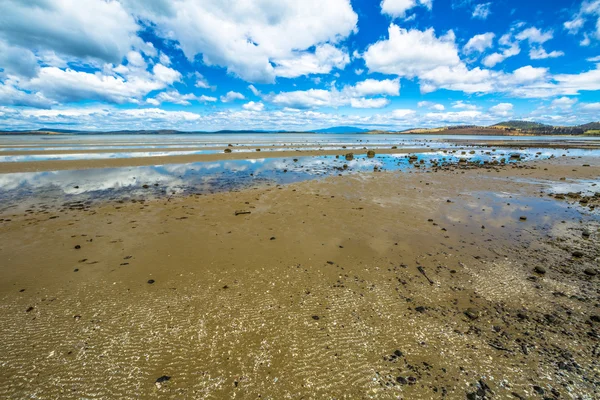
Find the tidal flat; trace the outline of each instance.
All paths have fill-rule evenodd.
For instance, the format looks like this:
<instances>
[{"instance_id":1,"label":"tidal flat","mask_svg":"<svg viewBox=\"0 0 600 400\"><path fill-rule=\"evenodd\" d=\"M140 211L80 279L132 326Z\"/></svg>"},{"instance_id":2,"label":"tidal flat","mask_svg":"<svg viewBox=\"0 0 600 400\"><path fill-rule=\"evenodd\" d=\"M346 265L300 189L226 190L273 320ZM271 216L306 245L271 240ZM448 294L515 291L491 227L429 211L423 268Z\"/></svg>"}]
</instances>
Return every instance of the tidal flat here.
<instances>
[{"instance_id":1,"label":"tidal flat","mask_svg":"<svg viewBox=\"0 0 600 400\"><path fill-rule=\"evenodd\" d=\"M408 135L228 136L182 136L145 138L119 137L1 138L0 156L21 158L0 160L0 397L52 399L109 398L210 399L231 398L378 399L551 398L593 399L600 397L599 337L600 333L600 142L549 137L536 139L421 137ZM122 154L117 157L87 158L89 154Z\"/></svg>"}]
</instances>

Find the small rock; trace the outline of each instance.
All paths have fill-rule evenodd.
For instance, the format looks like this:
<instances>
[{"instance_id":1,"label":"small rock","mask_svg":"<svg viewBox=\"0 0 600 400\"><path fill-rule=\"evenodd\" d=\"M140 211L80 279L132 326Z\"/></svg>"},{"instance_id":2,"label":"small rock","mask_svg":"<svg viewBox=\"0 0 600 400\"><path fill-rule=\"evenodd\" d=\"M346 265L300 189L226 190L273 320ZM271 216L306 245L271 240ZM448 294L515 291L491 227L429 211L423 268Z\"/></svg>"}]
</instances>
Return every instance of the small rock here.
<instances>
[{"instance_id":1,"label":"small rock","mask_svg":"<svg viewBox=\"0 0 600 400\"><path fill-rule=\"evenodd\" d=\"M577 251L573 251L572 254L573 257L580 258L584 256L584 253L582 251L576 250Z\"/></svg>"},{"instance_id":2,"label":"small rock","mask_svg":"<svg viewBox=\"0 0 600 400\"><path fill-rule=\"evenodd\" d=\"M408 384L408 380L406 378L399 376L396 378L396 382L402 385L404 385Z\"/></svg>"},{"instance_id":3,"label":"small rock","mask_svg":"<svg viewBox=\"0 0 600 400\"><path fill-rule=\"evenodd\" d=\"M345 159L348 161L349 161L353 160L354 156L353 153L348 153L345 155Z\"/></svg>"},{"instance_id":4,"label":"small rock","mask_svg":"<svg viewBox=\"0 0 600 400\"><path fill-rule=\"evenodd\" d=\"M398 350L395 350L394 353L394 355L398 357L402 357L403 355L402 351Z\"/></svg>"},{"instance_id":5,"label":"small rock","mask_svg":"<svg viewBox=\"0 0 600 400\"><path fill-rule=\"evenodd\" d=\"M318 320L321 318L319 316L315 315L313 315L312 318L314 320Z\"/></svg>"},{"instance_id":6,"label":"small rock","mask_svg":"<svg viewBox=\"0 0 600 400\"><path fill-rule=\"evenodd\" d=\"M590 319L593 323L594 322L600 323L600 316L598 315L592 315L591 317L590 315Z\"/></svg>"},{"instance_id":7,"label":"small rock","mask_svg":"<svg viewBox=\"0 0 600 400\"><path fill-rule=\"evenodd\" d=\"M595 269L591 268L587 268L583 271L586 275L591 276L595 276L597 275L597 271Z\"/></svg>"},{"instance_id":8,"label":"small rock","mask_svg":"<svg viewBox=\"0 0 600 400\"><path fill-rule=\"evenodd\" d=\"M370 158L376 157L375 156L375 151L373 150L369 150L367 153L367 157Z\"/></svg>"},{"instance_id":9,"label":"small rock","mask_svg":"<svg viewBox=\"0 0 600 400\"><path fill-rule=\"evenodd\" d=\"M582 233L582 237L587 239L588 238L592 235L591 234L590 230L586 229L584 229Z\"/></svg>"},{"instance_id":10,"label":"small rock","mask_svg":"<svg viewBox=\"0 0 600 400\"><path fill-rule=\"evenodd\" d=\"M474 320L478 319L479 317L479 312L476 310L472 308L468 308L464 313L469 319Z\"/></svg>"},{"instance_id":11,"label":"small rock","mask_svg":"<svg viewBox=\"0 0 600 400\"><path fill-rule=\"evenodd\" d=\"M75 244L74 249L78 250L82 248L81 247L80 245L76 245Z\"/></svg>"},{"instance_id":12,"label":"small rock","mask_svg":"<svg viewBox=\"0 0 600 400\"><path fill-rule=\"evenodd\" d=\"M539 386L535 385L532 387L535 392L541 395L544 395L545 392L544 389Z\"/></svg>"},{"instance_id":13,"label":"small rock","mask_svg":"<svg viewBox=\"0 0 600 400\"><path fill-rule=\"evenodd\" d=\"M232 153L232 150L228 148L227 148L223 151L226 153Z\"/></svg>"},{"instance_id":14,"label":"small rock","mask_svg":"<svg viewBox=\"0 0 600 400\"><path fill-rule=\"evenodd\" d=\"M416 311L420 313L424 313L426 310L427 309L423 306L419 306L415 308L415 312Z\"/></svg>"},{"instance_id":15,"label":"small rock","mask_svg":"<svg viewBox=\"0 0 600 400\"><path fill-rule=\"evenodd\" d=\"M534 268L534 272L539 273L537 274L542 274L542 275L546 273L546 269L543 267L541 266L537 266Z\"/></svg>"},{"instance_id":16,"label":"small rock","mask_svg":"<svg viewBox=\"0 0 600 400\"><path fill-rule=\"evenodd\" d=\"M153 279L151 279L146 282L149 284L154 284L155 282L155 280Z\"/></svg>"},{"instance_id":17,"label":"small rock","mask_svg":"<svg viewBox=\"0 0 600 400\"><path fill-rule=\"evenodd\" d=\"M239 210L235 211L235 213L236 216L241 215L251 214L251 212L249 211L242 210Z\"/></svg>"},{"instance_id":18,"label":"small rock","mask_svg":"<svg viewBox=\"0 0 600 400\"><path fill-rule=\"evenodd\" d=\"M527 219L527 217L525 216L520 216L519 220L520 219L522 221L526 221Z\"/></svg>"}]
</instances>

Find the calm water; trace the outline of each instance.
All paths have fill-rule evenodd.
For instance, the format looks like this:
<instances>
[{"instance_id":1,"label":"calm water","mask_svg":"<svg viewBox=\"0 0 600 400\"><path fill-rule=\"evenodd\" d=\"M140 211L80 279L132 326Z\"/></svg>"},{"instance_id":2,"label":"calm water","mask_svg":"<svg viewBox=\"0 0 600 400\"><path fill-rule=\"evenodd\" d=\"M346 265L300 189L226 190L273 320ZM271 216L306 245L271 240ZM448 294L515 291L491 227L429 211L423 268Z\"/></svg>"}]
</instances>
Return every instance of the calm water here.
<instances>
[{"instance_id":1,"label":"calm water","mask_svg":"<svg viewBox=\"0 0 600 400\"><path fill-rule=\"evenodd\" d=\"M395 146L399 149L433 149L417 153L416 165L422 160L428 166L433 160L444 163L457 163L461 158L479 162L508 159L511 153L519 153L523 159L590 156L600 158L600 150L557 149L537 148L520 149L518 143L533 137L475 136L436 136L416 137L411 135L317 134L258 134L144 135L19 136L0 137L0 162L24 162L54 160L73 160L144 157L156 157L156 165L152 166L0 174L0 210L8 210L17 205L67 201L85 201L96 199L146 198L150 196L167 196L183 193L207 193L270 184L283 184L341 174L371 172L375 170L402 171L415 169L406 154L385 154L370 158L360 154L350 161L332 156L318 156L291 158L259 158L256 148L266 151L296 150L298 146L308 146L303 150L334 149L375 149ZM177 155L222 153L222 149L201 149L209 147L224 147L232 143L234 152L252 152L255 159L245 160L229 160L163 165L166 156ZM489 140L501 140L515 142L514 148L491 149L480 145ZM535 137L543 142L600 140L600 138L560 137ZM18 152L23 151L44 153L21 155L2 155L2 151ZM468 140L471 145L448 142L453 139ZM99 150L103 153L77 153L83 150ZM53 154L58 150L72 152L68 154ZM587 187L593 183L583 183Z\"/></svg>"}]
</instances>

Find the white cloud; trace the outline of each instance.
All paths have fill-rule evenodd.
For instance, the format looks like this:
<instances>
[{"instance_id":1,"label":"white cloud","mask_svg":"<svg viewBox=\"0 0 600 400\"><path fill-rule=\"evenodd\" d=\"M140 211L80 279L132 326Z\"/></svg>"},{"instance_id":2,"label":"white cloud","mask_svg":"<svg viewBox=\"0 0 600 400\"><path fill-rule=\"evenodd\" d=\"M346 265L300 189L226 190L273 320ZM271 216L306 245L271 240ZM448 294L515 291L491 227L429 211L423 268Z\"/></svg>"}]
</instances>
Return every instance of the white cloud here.
<instances>
[{"instance_id":1,"label":"white cloud","mask_svg":"<svg viewBox=\"0 0 600 400\"><path fill-rule=\"evenodd\" d=\"M465 102L461 100L462 101L457 101L453 103L452 108L460 109L473 110L477 110L478 107L476 105L465 103Z\"/></svg>"},{"instance_id":2,"label":"white cloud","mask_svg":"<svg viewBox=\"0 0 600 400\"><path fill-rule=\"evenodd\" d=\"M491 13L491 7L492 3L490 1L489 3L485 3L476 5L474 9L472 14L472 18L475 18L484 20L488 18L488 17Z\"/></svg>"},{"instance_id":3,"label":"white cloud","mask_svg":"<svg viewBox=\"0 0 600 400\"><path fill-rule=\"evenodd\" d=\"M540 59L555 58L559 57L564 56L564 52L560 51L553 51L549 53L547 53L544 49L540 47L541 48L532 48L529 53L530 58L533 60L534 59Z\"/></svg>"},{"instance_id":4,"label":"white cloud","mask_svg":"<svg viewBox=\"0 0 600 400\"><path fill-rule=\"evenodd\" d=\"M432 28L425 31L403 29L392 23L388 28L389 38L377 42L369 46L363 56L366 64L370 72L380 72L386 74L393 74L403 77L411 78L441 66L454 66L460 63L457 49L454 39L454 35L451 30L445 35L438 38Z\"/></svg>"},{"instance_id":5,"label":"white cloud","mask_svg":"<svg viewBox=\"0 0 600 400\"><path fill-rule=\"evenodd\" d=\"M242 106L244 110L259 112L264 110L264 105L262 102L258 102L250 101Z\"/></svg>"},{"instance_id":6,"label":"white cloud","mask_svg":"<svg viewBox=\"0 0 600 400\"><path fill-rule=\"evenodd\" d=\"M164 89L180 79L182 75L177 71L159 64L155 64L150 73L143 68L139 69L132 65L128 67L120 66L111 71L109 67L103 72L91 73L69 69L64 70L54 67L45 67L40 69L38 76L20 85L24 89L36 91L48 98L67 102L85 100L100 100L117 103L133 102L137 101L150 92Z\"/></svg>"},{"instance_id":7,"label":"white cloud","mask_svg":"<svg viewBox=\"0 0 600 400\"><path fill-rule=\"evenodd\" d=\"M204 96L197 96L191 93L186 94L182 94L175 90L164 92L159 93L155 98L151 98L146 100L148 103L157 106L163 103L169 103L181 105L186 106L191 105L191 101L208 102L214 102L218 100L214 97Z\"/></svg>"},{"instance_id":8,"label":"white cloud","mask_svg":"<svg viewBox=\"0 0 600 400\"><path fill-rule=\"evenodd\" d=\"M339 105L335 100L335 98L330 91L321 89L308 89L310 90L300 91L282 92L270 98L271 102L277 105L293 108L301 108L324 107L335 106Z\"/></svg>"},{"instance_id":9,"label":"white cloud","mask_svg":"<svg viewBox=\"0 0 600 400\"><path fill-rule=\"evenodd\" d=\"M565 97L561 97L552 101L551 106L551 108L555 109L559 109L566 110L571 109L573 105L577 102L577 99Z\"/></svg>"},{"instance_id":10,"label":"white cloud","mask_svg":"<svg viewBox=\"0 0 600 400\"><path fill-rule=\"evenodd\" d=\"M600 40L600 0L584 0L581 4L579 11L574 15L571 20L565 22L563 26L568 32L570 34L577 34L585 28L586 23L590 20L594 22L595 20L595 27L594 31L585 32L583 33L584 37L579 44L582 46L588 46L591 42L590 37Z\"/></svg>"},{"instance_id":11,"label":"white cloud","mask_svg":"<svg viewBox=\"0 0 600 400\"><path fill-rule=\"evenodd\" d=\"M587 58L587 61L592 62L600 62L600 56L596 56L596 57Z\"/></svg>"},{"instance_id":12,"label":"white cloud","mask_svg":"<svg viewBox=\"0 0 600 400\"><path fill-rule=\"evenodd\" d=\"M353 86L345 86L340 90L336 89L334 85L330 90L320 89L314 89L283 92L274 95L262 96L268 101L281 106L293 108L340 107L349 105L354 108L381 108L388 105L390 101L384 97L376 98L366 98L369 96L398 96L400 92L400 79L394 79L376 80L374 79L366 79L366 80L358 82Z\"/></svg>"},{"instance_id":13,"label":"white cloud","mask_svg":"<svg viewBox=\"0 0 600 400\"><path fill-rule=\"evenodd\" d=\"M490 68L502 62L507 58L518 55L521 50L518 41L514 40L511 33L507 33L499 39L499 44L503 47L502 52L498 52L488 55L483 61L483 65Z\"/></svg>"},{"instance_id":14,"label":"white cloud","mask_svg":"<svg viewBox=\"0 0 600 400\"><path fill-rule=\"evenodd\" d=\"M0 82L0 104L4 106L23 106L41 108L48 108L52 106L54 102L46 98L43 94L38 92L28 93L17 88L17 82L10 79L8 79L4 82Z\"/></svg>"},{"instance_id":15,"label":"white cloud","mask_svg":"<svg viewBox=\"0 0 600 400\"><path fill-rule=\"evenodd\" d=\"M342 69L350 62L349 55L345 52L329 44L325 44L317 46L314 52L302 51L300 52L296 51L292 52L289 58L276 59L275 74L280 77L293 78L304 75L315 74L323 74L330 73L333 68Z\"/></svg>"},{"instance_id":16,"label":"white cloud","mask_svg":"<svg viewBox=\"0 0 600 400\"><path fill-rule=\"evenodd\" d=\"M451 67L443 66L439 67L434 70L425 73L420 76L421 88L421 93L427 93L432 92L441 88L469 93L483 93L493 91L496 78L498 74L489 70L481 69L478 67L470 70L463 64Z\"/></svg>"},{"instance_id":17,"label":"white cloud","mask_svg":"<svg viewBox=\"0 0 600 400\"><path fill-rule=\"evenodd\" d=\"M530 66L524 66L513 71L510 83L520 84L529 83L542 80L545 80L548 75L548 68L537 68Z\"/></svg>"},{"instance_id":18,"label":"white cloud","mask_svg":"<svg viewBox=\"0 0 600 400\"><path fill-rule=\"evenodd\" d=\"M482 112L478 111L470 110L465 111L461 111L455 112L454 111L429 113L425 114L424 118L429 121L429 125L438 126L442 124L452 124L471 123L469 124L477 123L481 123L483 116Z\"/></svg>"},{"instance_id":19,"label":"white cloud","mask_svg":"<svg viewBox=\"0 0 600 400\"><path fill-rule=\"evenodd\" d=\"M392 118L397 119L405 119L411 117L413 117L416 113L414 110L410 109L396 109L391 112L391 114Z\"/></svg>"},{"instance_id":20,"label":"white cloud","mask_svg":"<svg viewBox=\"0 0 600 400\"><path fill-rule=\"evenodd\" d=\"M439 111L444 111L445 109L444 105L438 103L434 103L427 101L422 101L418 103L418 107L423 108L421 107L426 107L432 110Z\"/></svg>"},{"instance_id":21,"label":"white cloud","mask_svg":"<svg viewBox=\"0 0 600 400\"><path fill-rule=\"evenodd\" d=\"M400 93L400 79L388 79L382 80L368 79L357 83L351 91L357 96L387 95L394 96L398 96Z\"/></svg>"},{"instance_id":22,"label":"white cloud","mask_svg":"<svg viewBox=\"0 0 600 400\"><path fill-rule=\"evenodd\" d=\"M582 104L581 107L583 110L588 111L600 112L600 102L595 102L597 103L590 103Z\"/></svg>"},{"instance_id":23,"label":"white cloud","mask_svg":"<svg viewBox=\"0 0 600 400\"><path fill-rule=\"evenodd\" d=\"M252 85L249 85L248 87L255 96L261 96L261 92Z\"/></svg>"},{"instance_id":24,"label":"white cloud","mask_svg":"<svg viewBox=\"0 0 600 400\"><path fill-rule=\"evenodd\" d=\"M237 100L241 100L245 99L245 96L239 92L229 91L225 96L221 96L220 98L221 102L225 103Z\"/></svg>"},{"instance_id":25,"label":"white cloud","mask_svg":"<svg viewBox=\"0 0 600 400\"><path fill-rule=\"evenodd\" d=\"M570 34L577 34L584 25L585 21L586 20L580 17L578 17L570 21L565 22L563 25L565 29L569 31Z\"/></svg>"},{"instance_id":26,"label":"white cloud","mask_svg":"<svg viewBox=\"0 0 600 400\"><path fill-rule=\"evenodd\" d=\"M12 0L2 0L2 16L0 20L0 39L4 39L7 43L36 51L48 50L82 59L90 58L118 64L134 45L144 45L136 34L140 28L131 14L126 11L119 1L88 0L55 0L51 1L41 0L32 1Z\"/></svg>"},{"instance_id":27,"label":"white cloud","mask_svg":"<svg viewBox=\"0 0 600 400\"><path fill-rule=\"evenodd\" d=\"M351 98L350 103L351 107L356 108L383 108L390 104L390 100L386 98Z\"/></svg>"},{"instance_id":28,"label":"white cloud","mask_svg":"<svg viewBox=\"0 0 600 400\"><path fill-rule=\"evenodd\" d=\"M584 37L580 42L580 46L585 47L589 46L591 43L591 41L587 33L586 34L585 32Z\"/></svg>"},{"instance_id":29,"label":"white cloud","mask_svg":"<svg viewBox=\"0 0 600 400\"><path fill-rule=\"evenodd\" d=\"M535 27L530 27L517 34L516 38L521 41L526 40L528 41L530 45L535 44L542 44L553 38L553 32L551 31L542 32L542 31Z\"/></svg>"},{"instance_id":30,"label":"white cloud","mask_svg":"<svg viewBox=\"0 0 600 400\"><path fill-rule=\"evenodd\" d=\"M480 53L493 46L493 41L495 34L489 31L488 33L476 35L470 39L467 43L463 48L463 51L468 54L475 52L479 52Z\"/></svg>"},{"instance_id":31,"label":"white cloud","mask_svg":"<svg viewBox=\"0 0 600 400\"><path fill-rule=\"evenodd\" d=\"M216 102L218 99L215 97L208 96L204 95L202 95L197 98L198 101L206 103L207 102Z\"/></svg>"},{"instance_id":32,"label":"white cloud","mask_svg":"<svg viewBox=\"0 0 600 400\"><path fill-rule=\"evenodd\" d=\"M301 73L321 73L325 69L316 53L308 57L312 53L309 49L327 44L334 45L355 31L358 17L353 10L349 0L329 0L326 6L319 0L305 0L251 1L237 2L233 8L232 3L219 0L180 0L176 2L159 1L150 3L138 0L123 0L130 11L138 17L154 24L162 35L178 42L186 57L193 61L198 55L206 65L225 67L227 71L251 82L273 83L279 72L285 75ZM304 58L296 64L291 60L296 58ZM277 60L283 64L278 70Z\"/></svg>"},{"instance_id":33,"label":"white cloud","mask_svg":"<svg viewBox=\"0 0 600 400\"><path fill-rule=\"evenodd\" d=\"M196 81L195 86L202 89L213 89L213 90L217 87L211 87L211 86L206 78L200 73L196 71L194 74L196 78Z\"/></svg>"},{"instance_id":34,"label":"white cloud","mask_svg":"<svg viewBox=\"0 0 600 400\"><path fill-rule=\"evenodd\" d=\"M394 18L405 18L407 11L418 6L423 6L430 10L432 9L432 0L383 0L381 3L382 14L388 15Z\"/></svg>"},{"instance_id":35,"label":"white cloud","mask_svg":"<svg viewBox=\"0 0 600 400\"><path fill-rule=\"evenodd\" d=\"M500 103L490 108L489 111L493 114L499 116L506 117L512 114L513 106L513 104L509 103Z\"/></svg>"}]
</instances>

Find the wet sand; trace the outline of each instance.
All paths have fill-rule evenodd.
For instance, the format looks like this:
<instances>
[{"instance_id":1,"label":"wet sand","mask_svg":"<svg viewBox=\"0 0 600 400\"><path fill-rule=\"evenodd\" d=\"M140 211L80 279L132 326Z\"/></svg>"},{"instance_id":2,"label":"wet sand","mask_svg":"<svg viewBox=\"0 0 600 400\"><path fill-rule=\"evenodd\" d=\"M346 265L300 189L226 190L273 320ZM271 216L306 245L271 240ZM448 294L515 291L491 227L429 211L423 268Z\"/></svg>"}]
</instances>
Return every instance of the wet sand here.
<instances>
[{"instance_id":1,"label":"wet sand","mask_svg":"<svg viewBox=\"0 0 600 400\"><path fill-rule=\"evenodd\" d=\"M599 159L563 157L504 166L423 168L404 172L373 172L225 193L87 205L71 204L56 209L35 207L24 213L0 215L0 341L0 398L295 398L462 399L474 393L483 398L596 398L600 397L598 283L600 268L600 228L598 186L589 185L589 201L580 204L581 197L550 197L574 181L599 182ZM81 167L65 161L49 161L51 166ZM249 157L235 153L216 157Z\"/></svg>"}]
</instances>

